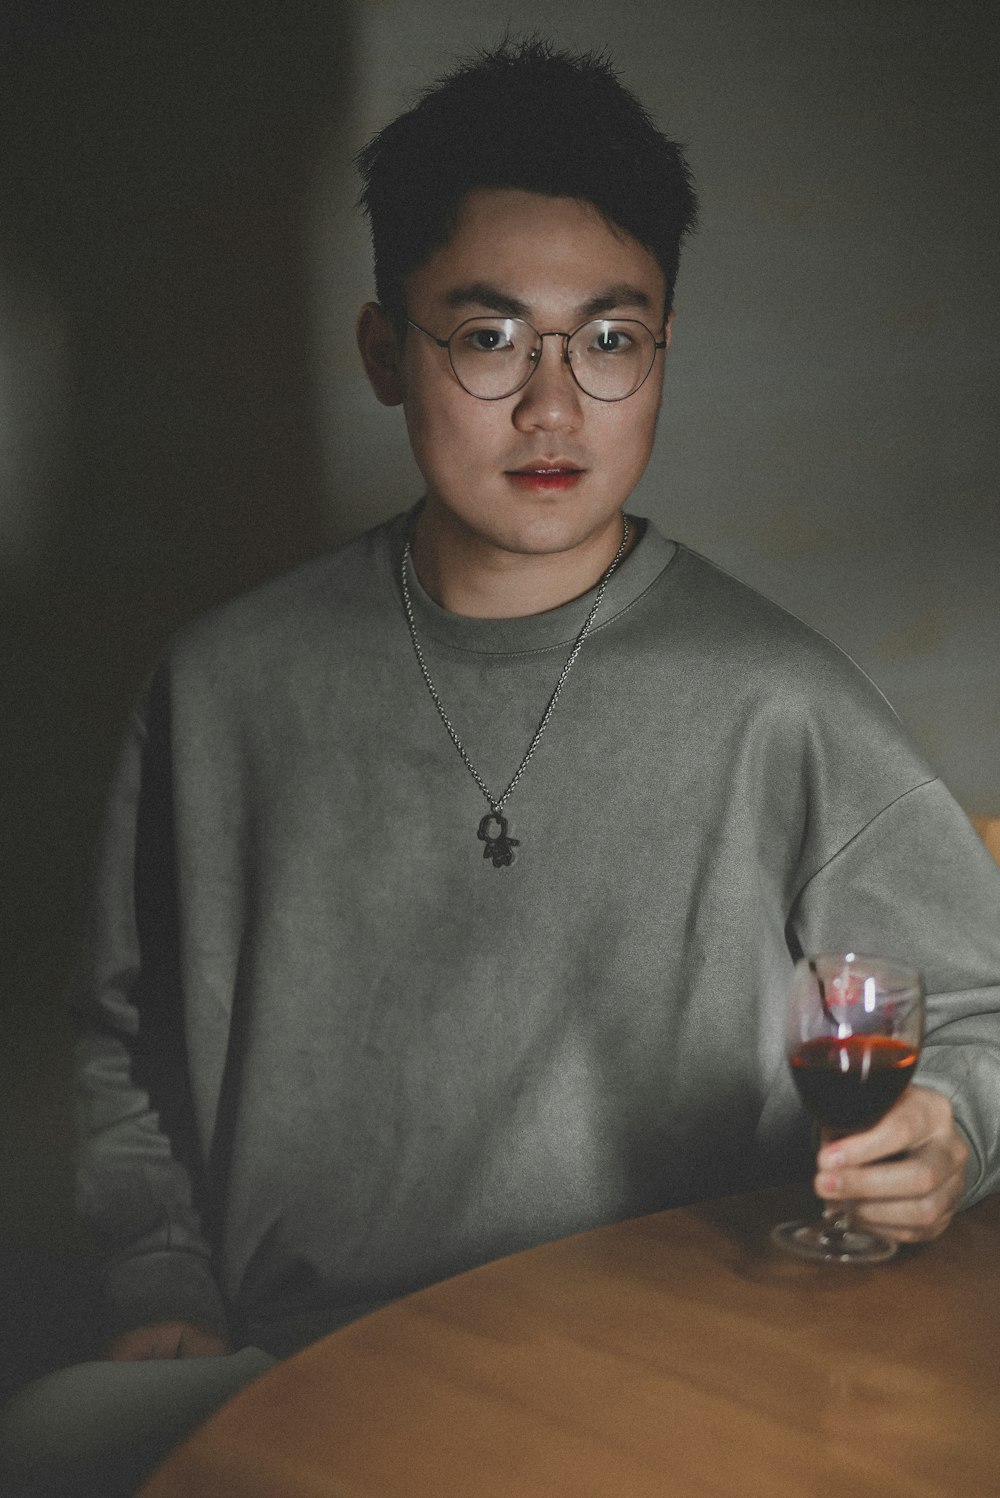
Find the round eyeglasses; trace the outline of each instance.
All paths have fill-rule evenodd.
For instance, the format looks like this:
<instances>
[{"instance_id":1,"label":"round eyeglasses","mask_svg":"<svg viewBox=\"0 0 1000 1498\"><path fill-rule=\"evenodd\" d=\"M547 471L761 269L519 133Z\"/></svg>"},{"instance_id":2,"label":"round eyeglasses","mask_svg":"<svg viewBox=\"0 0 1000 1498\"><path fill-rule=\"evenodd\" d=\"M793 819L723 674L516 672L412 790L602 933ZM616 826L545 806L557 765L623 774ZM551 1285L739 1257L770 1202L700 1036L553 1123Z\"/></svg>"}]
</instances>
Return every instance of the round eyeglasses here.
<instances>
[{"instance_id":1,"label":"round eyeglasses","mask_svg":"<svg viewBox=\"0 0 1000 1498\"><path fill-rule=\"evenodd\" d=\"M447 339L441 339L407 316L408 323L447 351L454 374L468 394L483 400L499 400L514 394L529 381L541 358L544 337L556 337L564 340L563 358L580 390L595 399L607 402L625 400L640 388L652 368L658 350L666 348L666 339L660 340L641 322L627 319L596 319L585 323L572 332L540 332L523 319L503 317L475 317L462 322Z\"/></svg>"}]
</instances>

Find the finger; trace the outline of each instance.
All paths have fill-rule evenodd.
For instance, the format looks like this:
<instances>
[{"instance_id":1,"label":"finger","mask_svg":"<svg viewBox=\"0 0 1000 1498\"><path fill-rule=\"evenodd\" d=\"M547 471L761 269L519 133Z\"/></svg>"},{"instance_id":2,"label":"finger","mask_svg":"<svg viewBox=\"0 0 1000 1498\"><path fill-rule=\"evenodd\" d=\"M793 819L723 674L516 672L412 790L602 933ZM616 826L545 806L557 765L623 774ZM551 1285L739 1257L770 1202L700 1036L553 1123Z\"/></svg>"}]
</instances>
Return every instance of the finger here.
<instances>
[{"instance_id":1,"label":"finger","mask_svg":"<svg viewBox=\"0 0 1000 1498\"><path fill-rule=\"evenodd\" d=\"M219 1336L194 1327L188 1327L182 1335L178 1349L178 1356L186 1358L198 1358L223 1356L231 1350L227 1341Z\"/></svg>"},{"instance_id":2,"label":"finger","mask_svg":"<svg viewBox=\"0 0 1000 1498\"><path fill-rule=\"evenodd\" d=\"M124 1334L113 1342L107 1352L111 1361L139 1361L172 1359L177 1355L178 1333L169 1328L145 1327Z\"/></svg>"},{"instance_id":3,"label":"finger","mask_svg":"<svg viewBox=\"0 0 1000 1498\"><path fill-rule=\"evenodd\" d=\"M949 1225L955 1214L958 1202L950 1194L943 1198L937 1194L916 1200L888 1201L872 1201L857 1205L852 1214L854 1221L897 1242L914 1242L929 1241L941 1235Z\"/></svg>"},{"instance_id":4,"label":"finger","mask_svg":"<svg viewBox=\"0 0 1000 1498\"><path fill-rule=\"evenodd\" d=\"M820 1197L830 1200L855 1200L859 1202L909 1200L930 1197L946 1189L954 1190L956 1196L960 1194L962 1177L951 1154L944 1149L929 1146L900 1160L817 1172L814 1188Z\"/></svg>"},{"instance_id":5,"label":"finger","mask_svg":"<svg viewBox=\"0 0 1000 1498\"><path fill-rule=\"evenodd\" d=\"M824 1143L819 1152L818 1165L821 1170L862 1165L900 1153L916 1151L935 1139L942 1139L955 1132L950 1101L934 1089L912 1086L875 1126L865 1132L846 1136Z\"/></svg>"}]
</instances>

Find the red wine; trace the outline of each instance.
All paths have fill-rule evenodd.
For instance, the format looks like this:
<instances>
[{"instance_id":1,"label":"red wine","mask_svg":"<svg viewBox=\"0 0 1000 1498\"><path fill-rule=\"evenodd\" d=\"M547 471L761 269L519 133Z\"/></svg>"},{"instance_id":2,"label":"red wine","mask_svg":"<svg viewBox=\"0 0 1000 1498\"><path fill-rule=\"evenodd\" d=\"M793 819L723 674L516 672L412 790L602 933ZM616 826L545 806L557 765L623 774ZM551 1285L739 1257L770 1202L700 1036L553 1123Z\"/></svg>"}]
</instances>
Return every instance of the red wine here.
<instances>
[{"instance_id":1,"label":"red wine","mask_svg":"<svg viewBox=\"0 0 1000 1498\"><path fill-rule=\"evenodd\" d=\"M845 1038L823 1037L803 1043L791 1056L792 1075L805 1107L824 1127L846 1133L861 1132L874 1125L901 1095L912 1075L918 1053L910 1043L894 1038L875 1035L853 1035Z\"/></svg>"}]
</instances>

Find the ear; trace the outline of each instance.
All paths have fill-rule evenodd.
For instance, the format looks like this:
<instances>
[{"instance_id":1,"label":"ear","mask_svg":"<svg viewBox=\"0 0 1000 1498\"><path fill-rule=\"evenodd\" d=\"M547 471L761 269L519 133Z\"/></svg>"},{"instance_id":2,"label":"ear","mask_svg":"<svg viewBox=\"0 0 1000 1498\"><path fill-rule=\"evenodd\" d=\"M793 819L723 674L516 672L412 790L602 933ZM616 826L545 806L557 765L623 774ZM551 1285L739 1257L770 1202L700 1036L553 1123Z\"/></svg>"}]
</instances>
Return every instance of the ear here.
<instances>
[{"instance_id":1,"label":"ear","mask_svg":"<svg viewBox=\"0 0 1000 1498\"><path fill-rule=\"evenodd\" d=\"M664 337L666 341L666 347L663 354L665 354L669 351L675 314L672 308L665 322L664 333Z\"/></svg>"},{"instance_id":2,"label":"ear","mask_svg":"<svg viewBox=\"0 0 1000 1498\"><path fill-rule=\"evenodd\" d=\"M362 308L357 321L356 330L357 341L368 379L379 402L387 406L402 404L404 393L399 342L389 317L378 303L368 302Z\"/></svg>"}]
</instances>

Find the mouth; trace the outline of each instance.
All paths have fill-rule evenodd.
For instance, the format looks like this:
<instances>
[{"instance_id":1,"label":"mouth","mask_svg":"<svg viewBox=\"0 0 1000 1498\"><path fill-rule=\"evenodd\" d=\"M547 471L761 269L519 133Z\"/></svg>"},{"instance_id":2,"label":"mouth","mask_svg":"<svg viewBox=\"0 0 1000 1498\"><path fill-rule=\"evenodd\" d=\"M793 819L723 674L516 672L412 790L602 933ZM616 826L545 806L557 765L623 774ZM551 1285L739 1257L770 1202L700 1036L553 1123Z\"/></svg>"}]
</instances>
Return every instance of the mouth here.
<instances>
[{"instance_id":1,"label":"mouth","mask_svg":"<svg viewBox=\"0 0 1000 1498\"><path fill-rule=\"evenodd\" d=\"M554 462L536 463L527 465L515 470L508 470L507 476L520 487L541 490L557 491L571 488L584 477L585 471L568 462L558 460Z\"/></svg>"}]
</instances>

